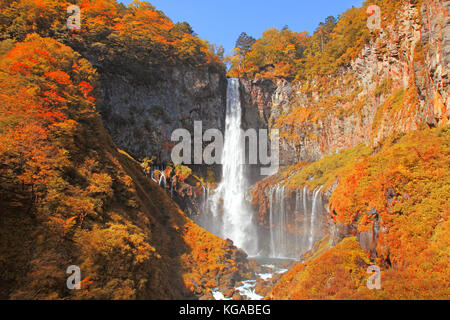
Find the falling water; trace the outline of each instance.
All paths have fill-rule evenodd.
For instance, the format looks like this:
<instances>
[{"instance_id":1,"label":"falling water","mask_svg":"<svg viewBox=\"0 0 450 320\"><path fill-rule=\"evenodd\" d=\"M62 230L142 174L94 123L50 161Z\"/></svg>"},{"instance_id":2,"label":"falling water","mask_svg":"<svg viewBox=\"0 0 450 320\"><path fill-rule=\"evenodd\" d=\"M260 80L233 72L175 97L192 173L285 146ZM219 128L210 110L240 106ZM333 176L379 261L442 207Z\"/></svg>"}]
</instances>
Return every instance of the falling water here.
<instances>
[{"instance_id":1,"label":"falling water","mask_svg":"<svg viewBox=\"0 0 450 320\"><path fill-rule=\"evenodd\" d=\"M267 194L269 203L269 228L266 239L261 239L261 247L258 247L258 236L252 218L253 212L246 206L245 195L248 186L244 173L245 146L241 128L241 106L238 79L229 79L227 91L227 104L225 137L222 158L223 171L222 180L216 190L209 195L209 188L204 186L202 213L196 222L209 231L223 238L230 238L237 247L244 249L250 255L254 255L264 252L271 258L299 258L300 254L310 250L314 243L322 237L326 231L323 224L324 212L321 194L322 187L316 189L312 194L306 186L301 190L296 190L295 199L291 199L290 192L282 185L273 186Z\"/></svg>"},{"instance_id":2,"label":"falling water","mask_svg":"<svg viewBox=\"0 0 450 320\"><path fill-rule=\"evenodd\" d=\"M202 212L205 213L208 211L209 195L210 190L209 188L209 184L206 184L206 187L204 184L202 187L203 191L202 208Z\"/></svg>"},{"instance_id":3,"label":"falling water","mask_svg":"<svg viewBox=\"0 0 450 320\"><path fill-rule=\"evenodd\" d=\"M321 187L314 190L313 194L313 198L311 214L310 236L309 241L309 248L310 250L313 246L315 239L315 224L316 213L319 206L318 204L318 200L320 197L320 192L322 188L322 185Z\"/></svg>"},{"instance_id":4,"label":"falling water","mask_svg":"<svg viewBox=\"0 0 450 320\"><path fill-rule=\"evenodd\" d=\"M295 221L295 230L297 231L295 234L295 247L298 248L301 246L301 237L299 231L301 226L300 222L298 218L296 218ZM302 200L302 194L299 192L301 191L297 189L296 191L295 200L295 213L296 215L300 213L300 204Z\"/></svg>"},{"instance_id":5,"label":"falling water","mask_svg":"<svg viewBox=\"0 0 450 320\"><path fill-rule=\"evenodd\" d=\"M274 206L274 197L275 193L273 187L270 191L269 200L269 204L270 208L269 209L269 222L270 242L270 253L271 257L275 257L275 251L274 232L274 221L273 217L275 209Z\"/></svg>"},{"instance_id":6,"label":"falling water","mask_svg":"<svg viewBox=\"0 0 450 320\"><path fill-rule=\"evenodd\" d=\"M303 226L304 224L303 233L303 248L306 248L307 243L308 239L306 236L308 233L308 226L307 222L308 214L307 216L308 211L307 202L308 192L308 188L305 186L304 185L303 192L303 211L304 221Z\"/></svg>"},{"instance_id":7,"label":"falling water","mask_svg":"<svg viewBox=\"0 0 450 320\"><path fill-rule=\"evenodd\" d=\"M287 191L284 186L278 185L271 188L268 195L269 199L269 233L270 237L269 248L270 257L275 258L298 258L299 255L311 249L315 241L324 236L323 215L324 211L321 194L322 187L315 189L311 195L306 186L303 190L296 190L292 205L293 206L289 206L290 199Z\"/></svg>"},{"instance_id":8,"label":"falling water","mask_svg":"<svg viewBox=\"0 0 450 320\"><path fill-rule=\"evenodd\" d=\"M252 221L252 213L246 206L245 199L245 195L247 184L244 173L245 150L241 130L241 106L239 90L239 79L229 79L227 91L227 106L225 136L224 147L222 155L223 177L221 182L213 198L214 205L213 210L216 219L218 215L218 204L221 198L223 201L223 211L221 236L232 239L235 245L243 249L249 254L254 254L257 249L257 239L255 230Z\"/></svg>"},{"instance_id":9,"label":"falling water","mask_svg":"<svg viewBox=\"0 0 450 320\"><path fill-rule=\"evenodd\" d=\"M276 243L278 244L277 249L273 248L272 257L282 258L286 251L286 237L285 232L286 222L285 193L285 186L277 186L276 191L276 203L278 203L278 211L276 225L274 226L276 238Z\"/></svg>"},{"instance_id":10,"label":"falling water","mask_svg":"<svg viewBox=\"0 0 450 320\"><path fill-rule=\"evenodd\" d=\"M286 228L288 223L288 219L286 207L285 188L286 187L278 185L270 190L269 201L270 206L269 217L270 239L270 256L273 258L284 258L289 256L287 254L288 250Z\"/></svg>"},{"instance_id":11,"label":"falling water","mask_svg":"<svg viewBox=\"0 0 450 320\"><path fill-rule=\"evenodd\" d=\"M166 178L164 172L161 171L160 173L159 186L161 186L163 182L164 185L164 188L166 188L167 184Z\"/></svg>"}]
</instances>

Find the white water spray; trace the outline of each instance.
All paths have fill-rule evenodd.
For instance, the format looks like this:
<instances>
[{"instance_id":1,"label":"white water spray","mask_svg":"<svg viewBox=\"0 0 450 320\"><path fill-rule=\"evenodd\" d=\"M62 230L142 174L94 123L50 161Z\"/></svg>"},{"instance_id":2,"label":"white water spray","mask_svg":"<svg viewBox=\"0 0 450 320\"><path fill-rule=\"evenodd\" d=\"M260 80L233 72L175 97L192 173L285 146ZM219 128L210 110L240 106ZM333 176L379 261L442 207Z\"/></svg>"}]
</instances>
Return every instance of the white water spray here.
<instances>
[{"instance_id":1,"label":"white water spray","mask_svg":"<svg viewBox=\"0 0 450 320\"><path fill-rule=\"evenodd\" d=\"M223 224L221 233L224 238L230 238L236 246L242 248L250 255L255 254L258 247L255 229L252 223L252 212L246 207L245 198L245 193L248 186L244 173L245 148L241 128L241 106L239 88L239 79L229 79L227 91L227 106L225 136L224 147L222 157L223 171L222 180L214 196L213 201L216 204L212 207L216 219L218 215L218 208L217 204L221 198L223 201Z\"/></svg>"},{"instance_id":2,"label":"white water spray","mask_svg":"<svg viewBox=\"0 0 450 320\"><path fill-rule=\"evenodd\" d=\"M324 236L324 224L323 226L324 210L321 194L322 187L316 188L311 194L307 187L295 191L295 198L289 197L289 192L283 185L276 185L270 189L268 196L269 204L269 240L268 244L269 248L269 254L271 258L296 258L301 254L311 249L315 242Z\"/></svg>"},{"instance_id":3,"label":"white water spray","mask_svg":"<svg viewBox=\"0 0 450 320\"><path fill-rule=\"evenodd\" d=\"M307 216L308 211L307 204L308 188L305 186L304 185L303 192L303 209L304 221L303 226L304 224L303 239L303 248L306 248L307 243L308 239L306 235L308 234L308 226L307 222L308 214Z\"/></svg>"},{"instance_id":4,"label":"white water spray","mask_svg":"<svg viewBox=\"0 0 450 320\"><path fill-rule=\"evenodd\" d=\"M161 171L160 174L159 186L162 186L160 185L164 184L164 188L168 187L167 186L167 183L166 178L164 172Z\"/></svg>"},{"instance_id":5,"label":"white water spray","mask_svg":"<svg viewBox=\"0 0 450 320\"><path fill-rule=\"evenodd\" d=\"M320 196L320 192L323 186L321 186L321 187L314 190L313 195L313 199L311 213L311 218L310 233L309 244L310 242L309 249L311 249L312 248L315 240L315 219L317 210L319 206L318 205L319 200Z\"/></svg>"}]
</instances>

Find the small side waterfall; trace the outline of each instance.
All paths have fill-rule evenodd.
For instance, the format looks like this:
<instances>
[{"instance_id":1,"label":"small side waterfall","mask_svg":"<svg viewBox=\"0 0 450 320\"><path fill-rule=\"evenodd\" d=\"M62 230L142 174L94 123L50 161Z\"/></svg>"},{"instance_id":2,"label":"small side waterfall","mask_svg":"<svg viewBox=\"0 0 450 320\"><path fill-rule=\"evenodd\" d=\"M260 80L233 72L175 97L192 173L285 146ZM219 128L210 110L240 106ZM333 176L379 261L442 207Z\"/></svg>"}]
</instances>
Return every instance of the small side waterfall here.
<instances>
[{"instance_id":1,"label":"small side waterfall","mask_svg":"<svg viewBox=\"0 0 450 320\"><path fill-rule=\"evenodd\" d=\"M168 187L167 186L167 182L166 177L164 173L164 172L161 171L160 174L159 185L160 187L163 183L164 184L164 188Z\"/></svg>"},{"instance_id":2,"label":"small side waterfall","mask_svg":"<svg viewBox=\"0 0 450 320\"><path fill-rule=\"evenodd\" d=\"M324 226L325 209L323 205L321 193L322 187L316 188L311 195L307 187L295 191L294 197L290 196L287 189L283 185L278 185L271 188L268 194L269 199L269 232L270 240L268 244L270 257L275 258L298 258L299 255L311 249L315 242L319 240L325 235Z\"/></svg>"},{"instance_id":3,"label":"small side waterfall","mask_svg":"<svg viewBox=\"0 0 450 320\"><path fill-rule=\"evenodd\" d=\"M310 230L309 244L309 248L310 250L313 246L315 239L315 225L314 225L317 212L319 206L318 202L320 202L320 206L322 204L321 201L321 197L319 197L320 192L322 188L322 185L320 188L316 188L313 193L313 200L312 204Z\"/></svg>"},{"instance_id":4,"label":"small side waterfall","mask_svg":"<svg viewBox=\"0 0 450 320\"><path fill-rule=\"evenodd\" d=\"M276 190L272 188L270 192L269 199L269 207L270 205L269 212L269 223L270 243L270 254L272 257L275 256L275 250L274 252L275 247L274 236L274 220L273 218L275 209L274 206L274 202L273 200L275 192L273 191Z\"/></svg>"},{"instance_id":5,"label":"small side waterfall","mask_svg":"<svg viewBox=\"0 0 450 320\"><path fill-rule=\"evenodd\" d=\"M301 190L297 189L296 191L295 200L295 213L297 216L297 213L302 212L301 207L303 203ZM300 233L301 232L296 232L295 235L295 247L298 248L302 246L302 242L303 238ZM300 231L302 226L301 221L296 215L294 223L295 223L295 230Z\"/></svg>"},{"instance_id":6,"label":"small side waterfall","mask_svg":"<svg viewBox=\"0 0 450 320\"><path fill-rule=\"evenodd\" d=\"M160 186L162 186L163 185L165 189L167 186L167 179L165 175L164 170L159 168L155 169L152 168L150 172L150 178L156 183ZM155 177L155 171L159 176L160 177Z\"/></svg>"},{"instance_id":7,"label":"small side waterfall","mask_svg":"<svg viewBox=\"0 0 450 320\"><path fill-rule=\"evenodd\" d=\"M202 205L202 212L205 213L207 212L208 208L209 197L210 189L208 183L205 187L204 184L202 187L203 191L202 196L203 194Z\"/></svg>"},{"instance_id":8,"label":"small side waterfall","mask_svg":"<svg viewBox=\"0 0 450 320\"><path fill-rule=\"evenodd\" d=\"M287 252L287 239L285 230L287 219L285 203L285 187L278 185L276 187L271 189L270 196L270 237L271 249L270 251L271 257L280 258L287 257L283 254Z\"/></svg>"},{"instance_id":9,"label":"small side waterfall","mask_svg":"<svg viewBox=\"0 0 450 320\"><path fill-rule=\"evenodd\" d=\"M303 228L303 244L302 248L306 248L309 238L305 237L308 233L307 215L308 209L307 205L308 201L308 188L305 186L304 185L303 192L303 215L304 219Z\"/></svg>"}]
</instances>

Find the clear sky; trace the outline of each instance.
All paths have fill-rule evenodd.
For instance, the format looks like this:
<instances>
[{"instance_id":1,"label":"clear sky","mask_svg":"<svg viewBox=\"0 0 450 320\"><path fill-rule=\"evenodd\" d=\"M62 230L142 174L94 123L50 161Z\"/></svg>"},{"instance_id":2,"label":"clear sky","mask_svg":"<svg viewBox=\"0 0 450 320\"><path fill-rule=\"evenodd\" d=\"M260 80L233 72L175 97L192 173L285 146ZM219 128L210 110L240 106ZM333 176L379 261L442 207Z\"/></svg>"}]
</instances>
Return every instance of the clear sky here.
<instances>
[{"instance_id":1,"label":"clear sky","mask_svg":"<svg viewBox=\"0 0 450 320\"><path fill-rule=\"evenodd\" d=\"M273 27L282 28L287 24L291 30L298 32L303 31L313 32L321 21L331 15L337 16L353 6L358 7L362 5L363 0L226 0L150 0L149 2L162 11L174 22L187 21L198 35L211 43L224 46L226 53L230 53L240 33L244 32L256 38L260 38L264 30ZM132 0L121 0L123 4L128 4Z\"/></svg>"}]
</instances>

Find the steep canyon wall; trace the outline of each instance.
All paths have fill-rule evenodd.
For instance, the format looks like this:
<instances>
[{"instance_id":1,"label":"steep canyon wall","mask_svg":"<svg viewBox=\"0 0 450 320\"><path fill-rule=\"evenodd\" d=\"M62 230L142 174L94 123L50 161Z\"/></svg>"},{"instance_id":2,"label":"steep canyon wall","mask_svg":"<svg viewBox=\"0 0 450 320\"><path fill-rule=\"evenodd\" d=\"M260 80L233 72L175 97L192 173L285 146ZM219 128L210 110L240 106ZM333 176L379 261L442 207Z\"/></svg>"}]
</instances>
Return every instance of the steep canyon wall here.
<instances>
[{"instance_id":1,"label":"steep canyon wall","mask_svg":"<svg viewBox=\"0 0 450 320\"><path fill-rule=\"evenodd\" d=\"M204 130L211 128L223 130L225 118L226 90L226 76L218 71L211 71L207 67L199 68L194 68L186 66L179 66L168 69L159 76L159 80L136 82L125 76L107 73L102 76L101 83L103 94L100 109L105 126L111 134L113 139L118 145L136 158L156 157L156 163L163 164L171 160L170 153L173 142L171 142L171 133L178 128L183 128L194 134L194 121L202 121Z\"/></svg>"},{"instance_id":2,"label":"steep canyon wall","mask_svg":"<svg viewBox=\"0 0 450 320\"><path fill-rule=\"evenodd\" d=\"M249 127L256 126L280 129L282 136L280 144L281 163L287 165L303 161L315 161L328 154L363 143L374 145L397 133L414 130L422 125L437 126L448 124L450 99L448 87L448 68L450 60L450 19L448 15L450 1L423 1L421 7L415 4L405 3L397 14L398 23L391 25L380 31L376 39L369 43L347 69L341 71L338 75L320 79L291 82L283 80L253 79L242 80L244 96L244 121ZM292 118L296 122L292 125L286 125ZM288 118L297 113L301 116Z\"/></svg>"}]
</instances>

